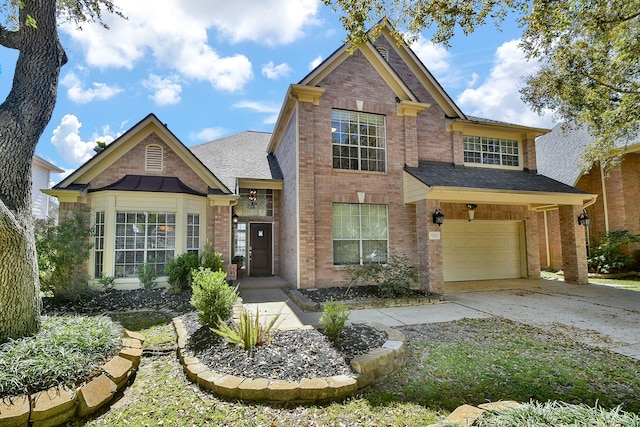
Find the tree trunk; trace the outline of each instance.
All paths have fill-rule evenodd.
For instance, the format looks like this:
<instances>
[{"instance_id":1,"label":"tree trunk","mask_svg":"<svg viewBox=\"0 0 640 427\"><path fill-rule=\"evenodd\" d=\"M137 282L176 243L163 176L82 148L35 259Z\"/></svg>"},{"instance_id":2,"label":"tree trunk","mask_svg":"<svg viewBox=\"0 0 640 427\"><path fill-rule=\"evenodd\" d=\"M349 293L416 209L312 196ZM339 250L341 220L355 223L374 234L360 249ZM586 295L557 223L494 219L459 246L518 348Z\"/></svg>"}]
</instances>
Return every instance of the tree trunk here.
<instances>
[{"instance_id":1,"label":"tree trunk","mask_svg":"<svg viewBox=\"0 0 640 427\"><path fill-rule=\"evenodd\" d=\"M35 333L38 329L41 304L31 204L31 164L36 145L50 119L55 105L60 68L66 61L66 56L58 39L56 17L56 0L23 0L20 12L20 32L7 35L5 30L0 42L6 47L18 49L19 53L11 91L0 107L0 343L9 338L17 338ZM25 26L27 16L34 18L37 28Z\"/></svg>"}]
</instances>

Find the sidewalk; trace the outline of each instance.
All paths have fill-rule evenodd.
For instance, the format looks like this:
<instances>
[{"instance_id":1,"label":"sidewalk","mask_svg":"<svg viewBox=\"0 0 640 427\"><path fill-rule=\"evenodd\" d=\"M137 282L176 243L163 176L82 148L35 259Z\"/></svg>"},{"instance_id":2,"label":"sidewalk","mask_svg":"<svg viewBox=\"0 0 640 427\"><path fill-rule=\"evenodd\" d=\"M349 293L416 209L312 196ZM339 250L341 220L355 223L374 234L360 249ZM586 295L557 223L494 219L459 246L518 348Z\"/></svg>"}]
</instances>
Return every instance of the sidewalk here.
<instances>
[{"instance_id":1,"label":"sidewalk","mask_svg":"<svg viewBox=\"0 0 640 427\"><path fill-rule=\"evenodd\" d=\"M393 327L427 323L447 322L467 318L484 318L499 316L515 321L571 334L576 339L587 344L607 348L615 352L640 360L640 292L629 291L601 285L573 285L552 281L542 280L538 283L525 289L513 289L465 292L445 295L445 303L417 306L352 310L349 319L350 323L378 322ZM246 289L239 291L246 308L255 313L257 306L262 318L273 316L282 309L280 328L293 328L318 326L321 313L303 311L280 289Z\"/></svg>"}]
</instances>

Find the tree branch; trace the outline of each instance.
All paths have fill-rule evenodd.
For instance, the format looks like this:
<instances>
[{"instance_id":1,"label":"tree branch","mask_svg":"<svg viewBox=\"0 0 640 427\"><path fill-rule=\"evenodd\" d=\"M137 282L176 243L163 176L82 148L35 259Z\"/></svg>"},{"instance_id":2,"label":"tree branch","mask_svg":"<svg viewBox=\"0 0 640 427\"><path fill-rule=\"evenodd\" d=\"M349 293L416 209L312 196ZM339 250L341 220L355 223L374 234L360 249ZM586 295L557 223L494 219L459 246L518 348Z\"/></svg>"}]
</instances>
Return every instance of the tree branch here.
<instances>
[{"instance_id":1,"label":"tree branch","mask_svg":"<svg viewBox=\"0 0 640 427\"><path fill-rule=\"evenodd\" d=\"M586 72L578 71L579 74L588 79L592 81L598 85L619 93L627 95L633 95L637 96L640 95L640 91L638 90L624 89L607 83L597 78Z\"/></svg>"},{"instance_id":2,"label":"tree branch","mask_svg":"<svg viewBox=\"0 0 640 427\"><path fill-rule=\"evenodd\" d=\"M22 36L22 33L19 31L13 31L7 30L4 26L0 25L0 45L8 48L15 49L19 49Z\"/></svg>"},{"instance_id":3,"label":"tree branch","mask_svg":"<svg viewBox=\"0 0 640 427\"><path fill-rule=\"evenodd\" d=\"M619 17L615 19L607 20L600 20L599 18L598 23L601 25L607 25L618 24L629 21L636 18L640 16L640 12L638 12L625 17Z\"/></svg>"}]
</instances>

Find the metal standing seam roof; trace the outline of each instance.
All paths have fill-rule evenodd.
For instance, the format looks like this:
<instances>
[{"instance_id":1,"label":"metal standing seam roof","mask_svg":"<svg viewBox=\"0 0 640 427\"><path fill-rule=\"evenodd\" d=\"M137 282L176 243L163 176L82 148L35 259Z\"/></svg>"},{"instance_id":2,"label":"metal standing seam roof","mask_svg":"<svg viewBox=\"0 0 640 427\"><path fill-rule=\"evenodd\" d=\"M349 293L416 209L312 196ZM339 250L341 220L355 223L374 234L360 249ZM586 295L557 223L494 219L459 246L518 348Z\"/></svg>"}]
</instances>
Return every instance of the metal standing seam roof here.
<instances>
[{"instance_id":1,"label":"metal standing seam roof","mask_svg":"<svg viewBox=\"0 0 640 427\"><path fill-rule=\"evenodd\" d=\"M191 152L230 189L235 189L237 178L276 180L283 180L283 175L276 157L267 153L267 149L272 133L264 132L246 131L241 133L227 137L190 147Z\"/></svg>"},{"instance_id":2,"label":"metal standing seam roof","mask_svg":"<svg viewBox=\"0 0 640 427\"><path fill-rule=\"evenodd\" d=\"M132 175L125 175L122 179L101 188L90 189L89 192L103 191L108 190L131 191L190 194L201 196L207 195L197 191L184 184L178 177L156 176Z\"/></svg>"},{"instance_id":3,"label":"metal standing seam roof","mask_svg":"<svg viewBox=\"0 0 640 427\"><path fill-rule=\"evenodd\" d=\"M583 191L540 174L524 170L510 170L476 167L457 166L451 163L428 161L420 161L418 167L404 167L407 172L423 183L431 187L448 187L505 191L538 192L568 193L575 194L588 194Z\"/></svg>"}]
</instances>

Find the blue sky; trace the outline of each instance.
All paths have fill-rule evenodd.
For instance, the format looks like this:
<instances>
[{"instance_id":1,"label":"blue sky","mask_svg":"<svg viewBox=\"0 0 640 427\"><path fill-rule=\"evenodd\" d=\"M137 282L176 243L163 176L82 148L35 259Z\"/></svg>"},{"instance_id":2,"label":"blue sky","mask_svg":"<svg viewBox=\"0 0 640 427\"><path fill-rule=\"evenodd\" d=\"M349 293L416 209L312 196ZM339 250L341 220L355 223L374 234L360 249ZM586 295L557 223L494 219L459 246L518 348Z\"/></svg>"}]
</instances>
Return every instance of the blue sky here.
<instances>
[{"instance_id":1,"label":"blue sky","mask_svg":"<svg viewBox=\"0 0 640 427\"><path fill-rule=\"evenodd\" d=\"M111 142L148 114L155 113L183 143L190 146L247 130L271 131L289 84L298 82L315 66L342 45L345 35L337 15L318 0L236 0L232 2L219 0L115 0L128 19L105 17L111 29L105 30L97 25L85 25L81 31L68 24L60 25L61 40L69 58L61 73L57 104L50 122L36 147L36 153L69 173L93 155L96 141ZM469 37L455 36L449 49L430 44L428 31L412 48L466 114L532 126L553 127L551 114L540 117L523 104L517 91L525 75L535 69L536 64L527 63L518 47L519 30L513 21L506 21L499 33L491 23ZM17 53L3 48L0 52L0 98L9 93ZM51 176L58 182L63 174Z\"/></svg>"}]
</instances>

